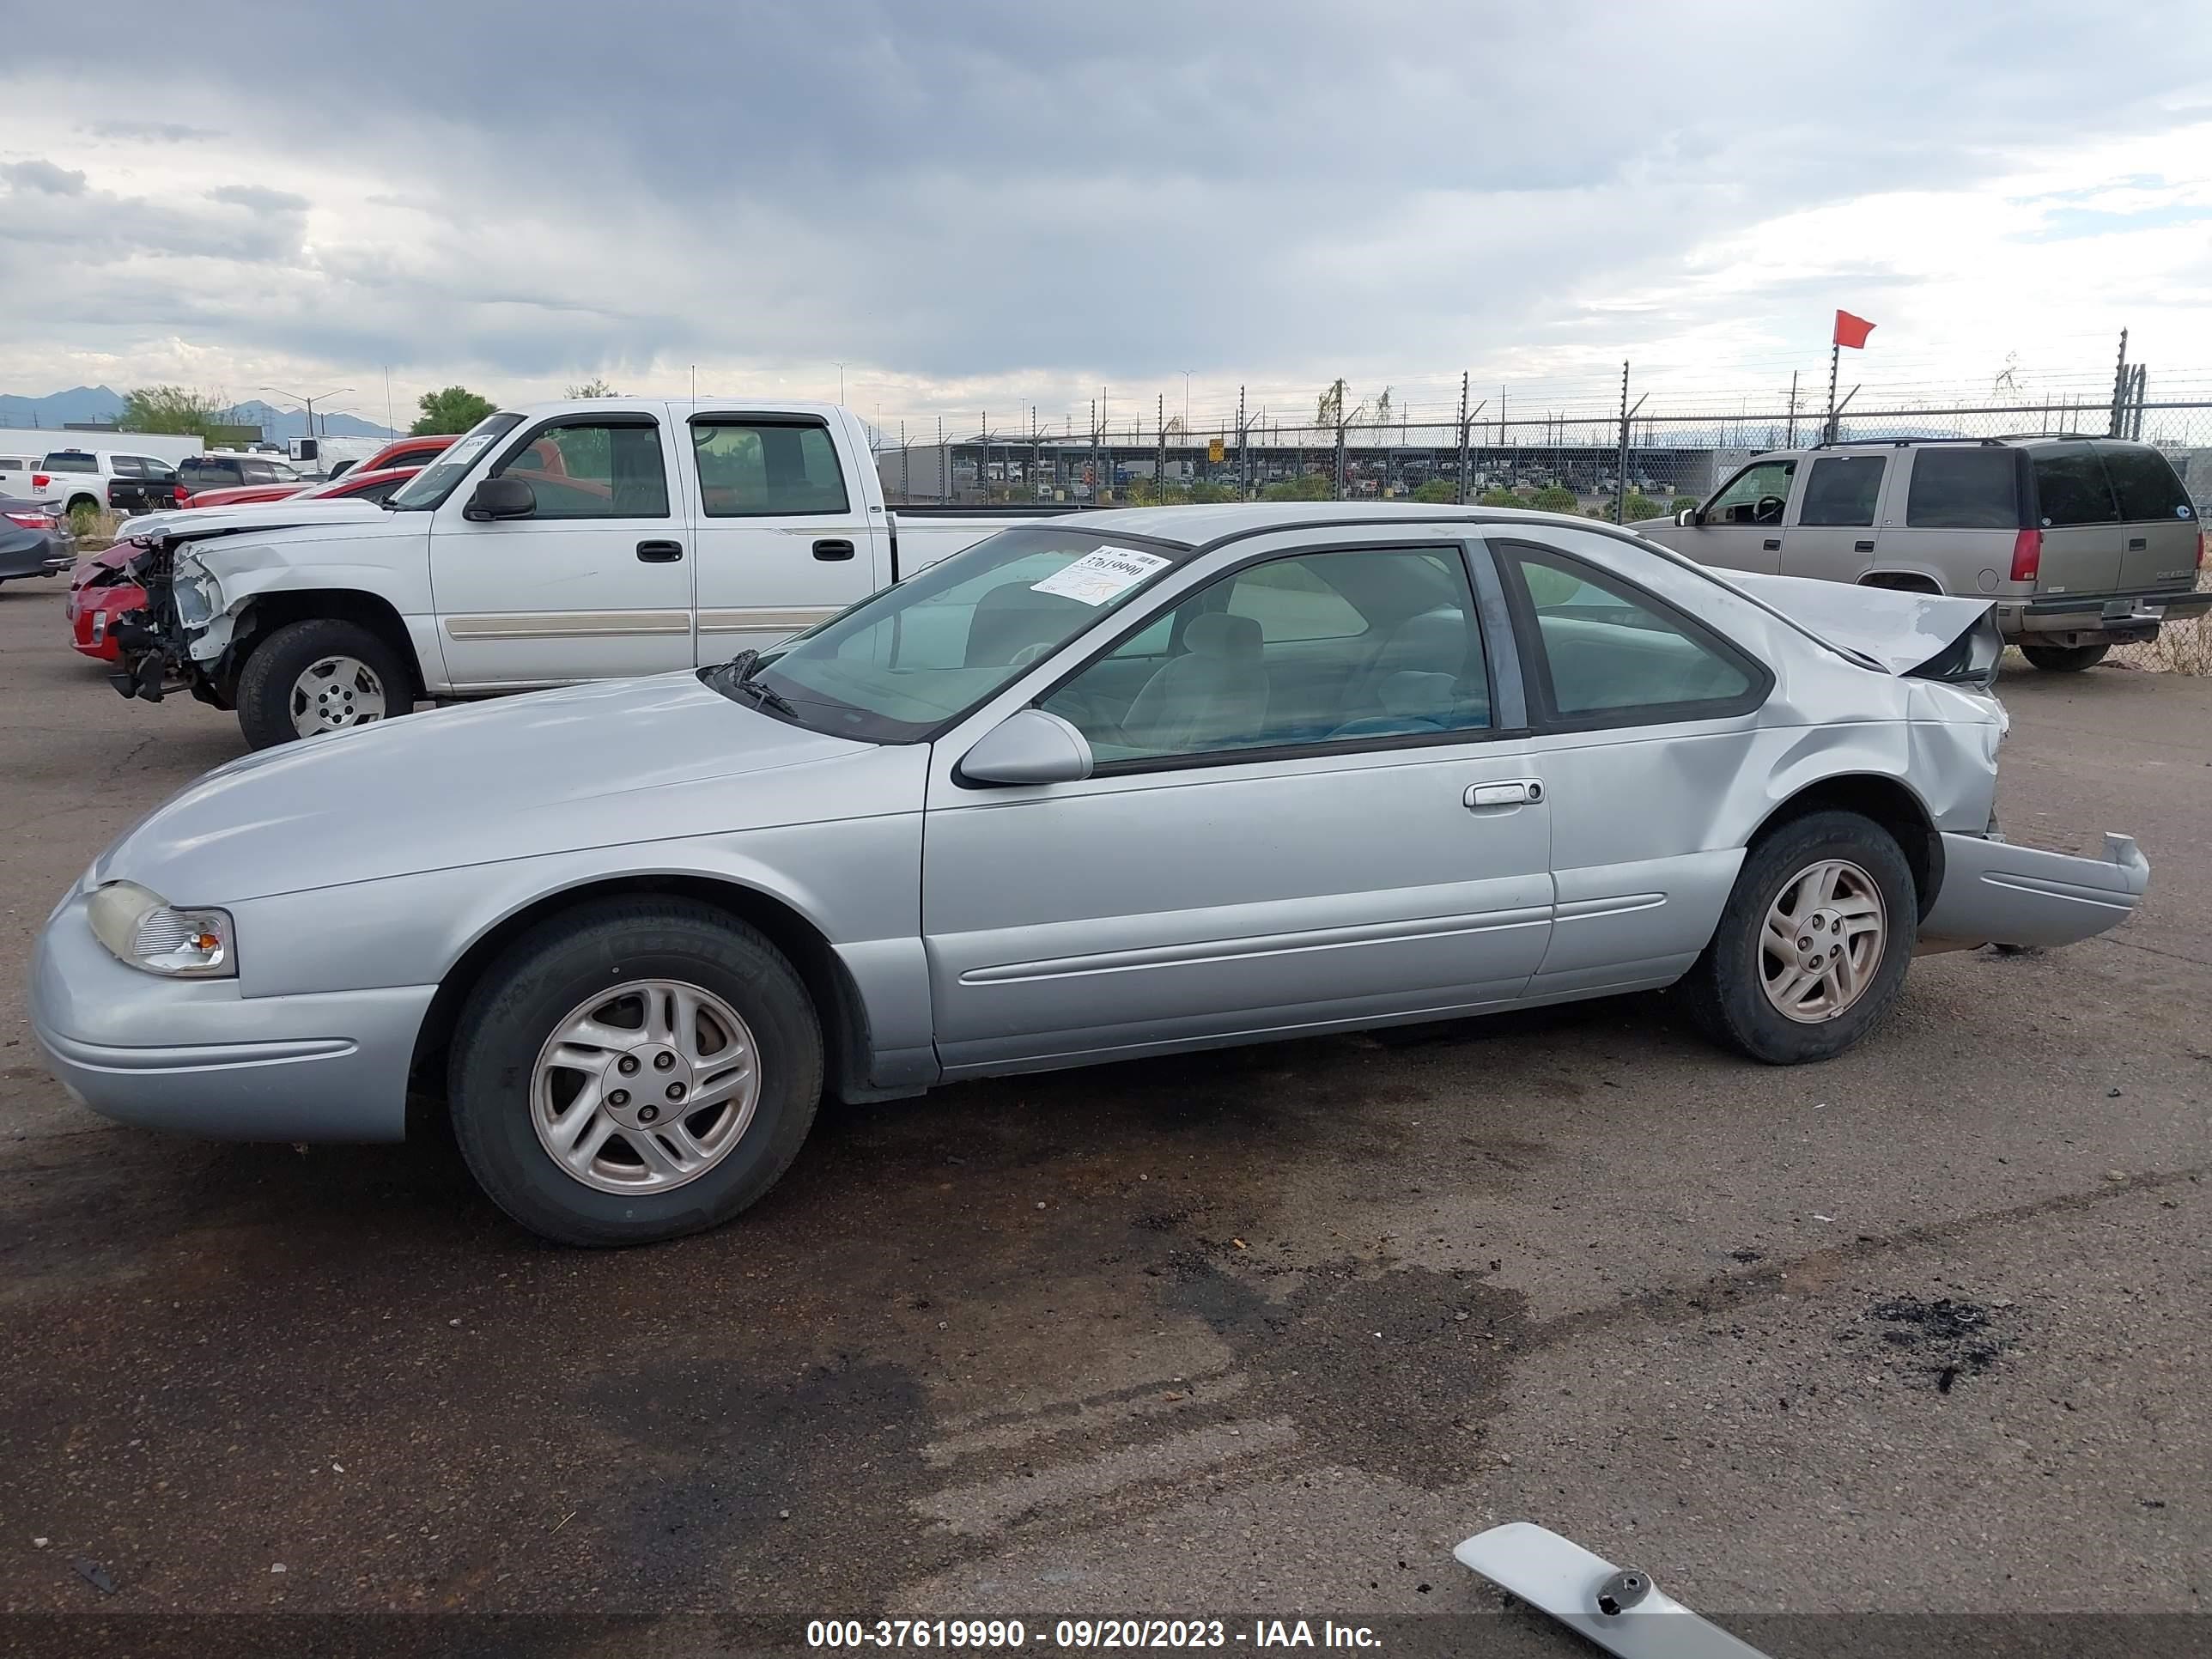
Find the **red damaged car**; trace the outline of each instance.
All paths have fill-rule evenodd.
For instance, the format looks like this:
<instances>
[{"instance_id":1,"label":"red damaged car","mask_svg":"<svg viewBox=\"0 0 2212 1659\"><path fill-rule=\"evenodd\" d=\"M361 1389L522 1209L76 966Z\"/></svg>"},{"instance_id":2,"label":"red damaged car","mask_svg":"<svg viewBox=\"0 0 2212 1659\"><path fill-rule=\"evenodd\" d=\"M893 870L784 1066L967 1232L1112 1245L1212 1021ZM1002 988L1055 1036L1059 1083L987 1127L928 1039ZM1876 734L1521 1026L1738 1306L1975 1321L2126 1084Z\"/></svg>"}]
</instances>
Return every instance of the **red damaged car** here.
<instances>
[{"instance_id":1,"label":"red damaged car","mask_svg":"<svg viewBox=\"0 0 2212 1659\"><path fill-rule=\"evenodd\" d=\"M140 550L128 541L80 559L73 568L65 611L76 650L105 662L119 659L110 630L115 619L145 606L145 591L127 577L124 567ZM380 502L421 468L418 465L354 470L329 483L301 489L295 486L255 486L206 492L191 499L191 507L235 505L281 500L349 499Z\"/></svg>"}]
</instances>

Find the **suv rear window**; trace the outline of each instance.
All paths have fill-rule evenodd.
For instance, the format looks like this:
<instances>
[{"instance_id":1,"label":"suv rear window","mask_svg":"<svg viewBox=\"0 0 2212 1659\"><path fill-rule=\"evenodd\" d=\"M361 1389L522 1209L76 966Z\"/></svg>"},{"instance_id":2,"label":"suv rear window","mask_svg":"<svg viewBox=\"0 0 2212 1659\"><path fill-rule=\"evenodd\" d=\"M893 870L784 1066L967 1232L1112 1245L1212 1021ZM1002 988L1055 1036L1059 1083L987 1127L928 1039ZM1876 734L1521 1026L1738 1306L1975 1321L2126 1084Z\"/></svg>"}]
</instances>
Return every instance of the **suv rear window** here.
<instances>
[{"instance_id":1,"label":"suv rear window","mask_svg":"<svg viewBox=\"0 0 2212 1659\"><path fill-rule=\"evenodd\" d=\"M2117 522L2119 515L2105 470L2094 449L2084 447L2036 451L2033 459L2040 522L2045 528Z\"/></svg>"},{"instance_id":2,"label":"suv rear window","mask_svg":"<svg viewBox=\"0 0 2212 1659\"><path fill-rule=\"evenodd\" d=\"M2016 452L2002 447L1929 448L1913 454L1905 523L1915 528L2017 529L2021 525Z\"/></svg>"},{"instance_id":3,"label":"suv rear window","mask_svg":"<svg viewBox=\"0 0 2212 1659\"><path fill-rule=\"evenodd\" d=\"M2186 520L2193 516L2187 494L2166 455L2153 448L2116 445L2100 451L2117 499L2120 519L2131 522Z\"/></svg>"}]
</instances>

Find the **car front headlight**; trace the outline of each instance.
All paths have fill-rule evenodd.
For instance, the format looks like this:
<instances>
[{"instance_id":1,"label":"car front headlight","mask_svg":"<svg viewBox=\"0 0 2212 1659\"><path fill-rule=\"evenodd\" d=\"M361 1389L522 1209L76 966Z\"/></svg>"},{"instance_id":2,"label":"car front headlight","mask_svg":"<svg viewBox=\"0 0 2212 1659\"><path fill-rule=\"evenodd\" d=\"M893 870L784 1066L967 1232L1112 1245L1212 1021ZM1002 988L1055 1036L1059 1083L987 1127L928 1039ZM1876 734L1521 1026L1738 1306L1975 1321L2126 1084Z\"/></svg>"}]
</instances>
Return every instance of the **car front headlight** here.
<instances>
[{"instance_id":1,"label":"car front headlight","mask_svg":"<svg viewBox=\"0 0 2212 1659\"><path fill-rule=\"evenodd\" d=\"M161 976L199 978L235 977L236 969L232 916L222 909L177 908L152 891L126 880L100 886L92 895L88 908L88 920L94 935L124 963Z\"/></svg>"}]
</instances>

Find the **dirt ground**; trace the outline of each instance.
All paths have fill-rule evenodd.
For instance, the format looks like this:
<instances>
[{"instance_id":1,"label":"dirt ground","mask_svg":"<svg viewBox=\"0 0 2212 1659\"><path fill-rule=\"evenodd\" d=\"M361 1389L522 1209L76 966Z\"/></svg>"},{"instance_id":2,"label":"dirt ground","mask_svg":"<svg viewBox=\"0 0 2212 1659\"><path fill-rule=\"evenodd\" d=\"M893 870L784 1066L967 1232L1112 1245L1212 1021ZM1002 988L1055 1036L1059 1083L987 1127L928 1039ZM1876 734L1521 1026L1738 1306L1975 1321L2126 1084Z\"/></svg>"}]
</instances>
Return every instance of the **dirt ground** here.
<instances>
[{"instance_id":1,"label":"dirt ground","mask_svg":"<svg viewBox=\"0 0 2212 1659\"><path fill-rule=\"evenodd\" d=\"M240 744L233 719L191 703L126 704L64 646L58 583L0 587L0 1650L191 1650L276 1630L298 1650L392 1651L448 1625L307 1617L422 1612L544 1616L467 1628L519 1652L801 1648L811 1617L1023 1617L1038 1636L1058 1617L1223 1618L1233 1649L1260 1618L1369 1620L1396 1651L1581 1652L1450 1560L1457 1540L1506 1518L1549 1524L1779 1652L1882 1651L1988 1631L1996 1615L2085 1614L2077 1627L2195 1644L2212 1579L2211 896L2203 884L2212 796L2212 681L2125 671L2010 678L2002 817L2012 838L2087 851L2107 827L2136 833L2154 865L2147 906L2121 933L2059 953L1923 959L1893 1025L1846 1058L1814 1069L1762 1070L1705 1047L1658 998L950 1089L921 1100L828 1111L792 1176L739 1224L671 1247L587 1255L540 1246L476 1197L449 1150L214 1146L113 1127L70 1103L39 1061L21 1003L30 942L52 903L108 838Z\"/></svg>"}]
</instances>

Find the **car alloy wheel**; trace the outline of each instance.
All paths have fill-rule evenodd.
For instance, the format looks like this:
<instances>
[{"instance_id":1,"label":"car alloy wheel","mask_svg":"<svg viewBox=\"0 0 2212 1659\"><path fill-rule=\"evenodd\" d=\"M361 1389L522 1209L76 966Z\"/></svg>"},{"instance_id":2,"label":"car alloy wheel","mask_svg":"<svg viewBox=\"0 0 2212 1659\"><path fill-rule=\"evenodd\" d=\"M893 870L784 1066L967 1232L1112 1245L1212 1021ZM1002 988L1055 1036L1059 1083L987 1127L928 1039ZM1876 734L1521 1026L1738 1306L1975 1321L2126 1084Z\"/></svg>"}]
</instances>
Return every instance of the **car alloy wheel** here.
<instances>
[{"instance_id":1,"label":"car alloy wheel","mask_svg":"<svg viewBox=\"0 0 2212 1659\"><path fill-rule=\"evenodd\" d=\"M295 681L290 702L293 726L302 738L345 729L384 719L387 708L383 680L369 665L353 656L338 654L324 657L308 665Z\"/></svg>"},{"instance_id":2,"label":"car alloy wheel","mask_svg":"<svg viewBox=\"0 0 2212 1659\"><path fill-rule=\"evenodd\" d=\"M1830 859L1811 865L1785 883L1767 909L1759 938L1759 969L1763 989L1775 1009L1793 1022L1814 1025L1837 1018L1855 1005L1872 984L1882 959L1888 933L1886 907L1880 887L1864 869L1848 860Z\"/></svg>"},{"instance_id":3,"label":"car alloy wheel","mask_svg":"<svg viewBox=\"0 0 2212 1659\"><path fill-rule=\"evenodd\" d=\"M721 1163L745 1136L760 1100L761 1081L754 1034L726 1001L698 986L670 979L634 981L588 997L558 1024L541 1049L532 1073L530 1108L532 1125L546 1153L574 1180L602 1191L629 1194L665 1191L692 1182Z\"/></svg>"}]
</instances>

